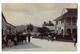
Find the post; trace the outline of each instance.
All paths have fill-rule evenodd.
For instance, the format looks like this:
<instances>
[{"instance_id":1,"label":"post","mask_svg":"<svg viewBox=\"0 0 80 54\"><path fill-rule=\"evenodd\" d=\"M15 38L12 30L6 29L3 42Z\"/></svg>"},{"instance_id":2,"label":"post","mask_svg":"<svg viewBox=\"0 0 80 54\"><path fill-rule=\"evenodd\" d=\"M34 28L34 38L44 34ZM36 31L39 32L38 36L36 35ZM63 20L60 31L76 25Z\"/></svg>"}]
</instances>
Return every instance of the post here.
<instances>
[{"instance_id":1,"label":"post","mask_svg":"<svg viewBox=\"0 0 80 54\"><path fill-rule=\"evenodd\" d=\"M73 35L72 28L73 30L72 25L72 16L71 19L71 36L73 41Z\"/></svg>"},{"instance_id":2,"label":"post","mask_svg":"<svg viewBox=\"0 0 80 54\"><path fill-rule=\"evenodd\" d=\"M64 26L63 35L63 39L65 37L65 33L66 27L65 18L63 18L64 20Z\"/></svg>"}]
</instances>

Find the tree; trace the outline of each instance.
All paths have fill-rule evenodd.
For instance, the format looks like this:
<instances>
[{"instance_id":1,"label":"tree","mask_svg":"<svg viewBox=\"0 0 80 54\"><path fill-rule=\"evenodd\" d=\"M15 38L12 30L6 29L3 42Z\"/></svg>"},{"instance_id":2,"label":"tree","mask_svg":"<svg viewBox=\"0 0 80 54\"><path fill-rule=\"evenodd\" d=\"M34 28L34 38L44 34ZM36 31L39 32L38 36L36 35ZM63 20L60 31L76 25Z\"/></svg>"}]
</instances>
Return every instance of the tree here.
<instances>
[{"instance_id":1,"label":"tree","mask_svg":"<svg viewBox=\"0 0 80 54\"><path fill-rule=\"evenodd\" d=\"M31 24L29 24L27 28L27 31L31 31L32 33L33 29L33 25Z\"/></svg>"},{"instance_id":2,"label":"tree","mask_svg":"<svg viewBox=\"0 0 80 54\"><path fill-rule=\"evenodd\" d=\"M53 21L49 21L49 26L53 26L55 25L51 22Z\"/></svg>"},{"instance_id":3,"label":"tree","mask_svg":"<svg viewBox=\"0 0 80 54\"><path fill-rule=\"evenodd\" d=\"M47 26L49 24L45 21L44 20L43 26Z\"/></svg>"}]
</instances>

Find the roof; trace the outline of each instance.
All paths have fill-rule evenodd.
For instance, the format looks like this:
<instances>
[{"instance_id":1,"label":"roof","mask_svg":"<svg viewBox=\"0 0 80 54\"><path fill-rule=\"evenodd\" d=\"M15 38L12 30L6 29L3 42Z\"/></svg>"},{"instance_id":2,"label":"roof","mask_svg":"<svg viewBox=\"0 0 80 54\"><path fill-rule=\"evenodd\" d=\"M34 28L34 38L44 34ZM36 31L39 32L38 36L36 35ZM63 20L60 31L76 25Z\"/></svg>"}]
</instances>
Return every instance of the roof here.
<instances>
[{"instance_id":1,"label":"roof","mask_svg":"<svg viewBox=\"0 0 80 54\"><path fill-rule=\"evenodd\" d=\"M67 12L55 19L53 20L56 21L57 21L64 18L72 16L73 17L77 18L77 9L76 8L72 9L74 8L66 8L68 12Z\"/></svg>"},{"instance_id":2,"label":"roof","mask_svg":"<svg viewBox=\"0 0 80 54\"><path fill-rule=\"evenodd\" d=\"M7 23L7 22L3 14L3 11L2 13L2 17L6 23Z\"/></svg>"},{"instance_id":3,"label":"roof","mask_svg":"<svg viewBox=\"0 0 80 54\"><path fill-rule=\"evenodd\" d=\"M55 19L54 20L54 21L58 21L58 20L62 19L62 16L60 16Z\"/></svg>"},{"instance_id":4,"label":"roof","mask_svg":"<svg viewBox=\"0 0 80 54\"><path fill-rule=\"evenodd\" d=\"M10 25L14 27L15 27L15 26L7 22L4 16L3 11L2 14L2 20L3 18L5 22Z\"/></svg>"}]
</instances>

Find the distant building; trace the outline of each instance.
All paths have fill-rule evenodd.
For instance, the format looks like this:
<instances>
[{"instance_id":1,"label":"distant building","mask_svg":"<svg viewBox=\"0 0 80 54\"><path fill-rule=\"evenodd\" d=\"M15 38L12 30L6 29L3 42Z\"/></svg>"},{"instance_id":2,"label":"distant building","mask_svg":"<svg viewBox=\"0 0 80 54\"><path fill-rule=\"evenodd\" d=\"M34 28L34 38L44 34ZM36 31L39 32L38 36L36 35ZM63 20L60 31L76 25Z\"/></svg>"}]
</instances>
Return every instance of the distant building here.
<instances>
[{"instance_id":1,"label":"distant building","mask_svg":"<svg viewBox=\"0 0 80 54\"><path fill-rule=\"evenodd\" d=\"M11 24L7 22L2 12L2 34L6 36L9 32L10 33L15 34L16 32L16 28L15 30L16 27Z\"/></svg>"},{"instance_id":2,"label":"distant building","mask_svg":"<svg viewBox=\"0 0 80 54\"><path fill-rule=\"evenodd\" d=\"M56 30L55 30L58 35L60 35L60 34L64 36L62 37L69 36L71 37L73 33L76 33L77 31L77 9L75 8L66 8L67 12L60 16L54 20L56 23L55 27L56 25Z\"/></svg>"}]
</instances>

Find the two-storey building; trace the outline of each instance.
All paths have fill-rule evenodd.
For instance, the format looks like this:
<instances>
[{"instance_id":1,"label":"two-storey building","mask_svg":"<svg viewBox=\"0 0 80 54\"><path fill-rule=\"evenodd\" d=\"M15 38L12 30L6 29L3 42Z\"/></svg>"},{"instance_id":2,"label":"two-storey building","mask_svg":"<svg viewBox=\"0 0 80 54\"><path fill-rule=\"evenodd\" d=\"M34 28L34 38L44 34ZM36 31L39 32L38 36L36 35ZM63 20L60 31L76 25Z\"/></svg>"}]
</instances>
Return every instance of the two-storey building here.
<instances>
[{"instance_id":1,"label":"two-storey building","mask_svg":"<svg viewBox=\"0 0 80 54\"><path fill-rule=\"evenodd\" d=\"M70 37L68 38L72 38L73 33L77 33L77 9L75 8L66 8L67 12L55 19L54 21L56 21L56 25L54 26L56 26L56 30L55 30L58 35L62 35L63 37L68 36Z\"/></svg>"}]
</instances>

